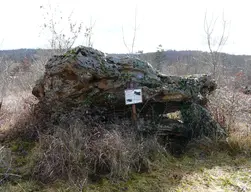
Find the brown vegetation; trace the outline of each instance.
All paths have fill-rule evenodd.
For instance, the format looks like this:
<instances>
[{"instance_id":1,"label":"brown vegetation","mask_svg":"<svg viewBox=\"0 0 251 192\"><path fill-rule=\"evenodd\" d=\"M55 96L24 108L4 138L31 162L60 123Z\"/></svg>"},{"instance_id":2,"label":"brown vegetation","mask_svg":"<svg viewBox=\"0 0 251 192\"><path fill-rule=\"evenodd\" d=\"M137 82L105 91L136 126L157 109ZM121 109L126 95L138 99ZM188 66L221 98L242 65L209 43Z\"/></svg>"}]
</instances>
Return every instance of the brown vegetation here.
<instances>
[{"instance_id":1,"label":"brown vegetation","mask_svg":"<svg viewBox=\"0 0 251 192\"><path fill-rule=\"evenodd\" d=\"M125 181L131 178L134 173L146 172L151 173L156 169L156 165L163 159L171 162L180 160L170 160L168 154L163 147L159 145L155 137L143 138L135 132L128 122L115 122L109 125L104 125L96 116L89 116L85 113L85 109L75 111L67 115L57 116L57 114L51 117L50 109L45 106L33 107L38 102L30 93L31 89L34 84L36 79L42 74L43 70L41 61L40 65L31 65L30 72L17 72L14 79L10 79L8 84L7 91L4 97L0 114L0 137L6 141L0 149L0 159L1 163L0 172L0 181L5 182L10 180L19 183L20 177L34 180L49 184L62 180L67 181L74 185L78 189L82 189L90 184L91 182L108 178L112 181ZM200 155L210 155L213 153L223 152L229 155L243 155L244 157L251 154L250 125L250 95L246 95L238 91L228 84L226 87L220 87L210 99L209 108L217 121L228 130L228 137L226 141L217 140L213 141L207 138L202 138L191 143L188 153L194 150L200 150Z\"/></svg>"}]
</instances>

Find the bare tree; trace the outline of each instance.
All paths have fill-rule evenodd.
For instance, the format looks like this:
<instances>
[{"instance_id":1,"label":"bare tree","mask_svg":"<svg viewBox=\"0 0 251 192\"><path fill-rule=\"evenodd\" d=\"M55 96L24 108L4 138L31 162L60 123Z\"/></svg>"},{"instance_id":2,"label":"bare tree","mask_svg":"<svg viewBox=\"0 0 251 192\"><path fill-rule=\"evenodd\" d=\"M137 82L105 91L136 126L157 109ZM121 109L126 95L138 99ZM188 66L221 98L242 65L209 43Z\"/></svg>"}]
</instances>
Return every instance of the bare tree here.
<instances>
[{"instance_id":1,"label":"bare tree","mask_svg":"<svg viewBox=\"0 0 251 192\"><path fill-rule=\"evenodd\" d=\"M222 60L221 57L221 53L222 49L226 43L228 39L227 28L227 22L224 17L224 13L223 12L222 19L222 25L221 23L222 28L220 32L220 36L217 37L214 32L215 32L215 27L218 21L218 18L215 19L213 18L209 21L207 17L207 13L205 13L204 22L204 31L206 36L207 44L209 51L209 58L207 59L208 63L212 66L212 70L213 76L216 80L218 78L216 73L217 73L218 68Z\"/></svg>"},{"instance_id":2,"label":"bare tree","mask_svg":"<svg viewBox=\"0 0 251 192\"><path fill-rule=\"evenodd\" d=\"M131 44L128 44L125 39L123 26L122 28L123 42L128 51L129 54L133 54L134 52L136 38L138 27L139 29L139 25L137 23L137 6L135 9L134 19L133 34L132 40Z\"/></svg>"}]
</instances>

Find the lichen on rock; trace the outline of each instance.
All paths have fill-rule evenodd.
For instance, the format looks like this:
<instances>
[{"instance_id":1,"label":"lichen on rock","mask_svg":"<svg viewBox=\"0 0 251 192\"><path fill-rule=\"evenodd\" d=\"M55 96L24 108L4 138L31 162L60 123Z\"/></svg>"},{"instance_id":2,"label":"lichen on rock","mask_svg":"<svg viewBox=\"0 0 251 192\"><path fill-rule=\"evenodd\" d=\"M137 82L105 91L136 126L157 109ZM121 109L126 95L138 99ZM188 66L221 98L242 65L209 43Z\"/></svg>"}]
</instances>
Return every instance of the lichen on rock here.
<instances>
[{"instance_id":1,"label":"lichen on rock","mask_svg":"<svg viewBox=\"0 0 251 192\"><path fill-rule=\"evenodd\" d=\"M82 100L87 97L90 93L103 94L103 92L113 93L118 91L123 92L129 81L133 81L140 89L146 87L149 89L158 90L159 94L164 96L158 101L162 102L166 102L169 100L175 100L179 101L185 99L197 102L206 98L207 94L214 90L216 88L216 84L206 75L200 75L188 77L168 76L159 73L148 63L137 58L127 57L122 58L107 56L103 53L92 48L82 47L77 47L63 55L54 57L47 62L45 75L39 80L33 90L33 94L41 100L56 101L64 101L65 98L69 98ZM151 97L154 95L149 95L145 97Z\"/></svg>"},{"instance_id":2,"label":"lichen on rock","mask_svg":"<svg viewBox=\"0 0 251 192\"><path fill-rule=\"evenodd\" d=\"M101 51L88 47L78 47L69 51L63 55L52 57L45 66L45 71L44 75L37 83L33 89L33 93L40 101L49 104L52 108L61 105L65 105L70 102L75 103L75 106L81 106L84 102L96 106L105 107L108 109L121 110L126 108L124 91L133 82L134 86L142 89L144 103L137 105L137 110L146 117L150 114L149 110L155 107L158 119L163 114L176 111L181 109L184 125L180 126L180 121L178 127L186 127L186 129L197 133L192 136L197 137L203 134L211 137L217 133L223 135L223 129L214 121L209 112L205 107L207 100L207 96L213 92L216 88L216 84L209 75L204 74L200 75L180 76L169 76L160 73L156 70L148 63L137 58L108 56Z\"/></svg>"}]
</instances>

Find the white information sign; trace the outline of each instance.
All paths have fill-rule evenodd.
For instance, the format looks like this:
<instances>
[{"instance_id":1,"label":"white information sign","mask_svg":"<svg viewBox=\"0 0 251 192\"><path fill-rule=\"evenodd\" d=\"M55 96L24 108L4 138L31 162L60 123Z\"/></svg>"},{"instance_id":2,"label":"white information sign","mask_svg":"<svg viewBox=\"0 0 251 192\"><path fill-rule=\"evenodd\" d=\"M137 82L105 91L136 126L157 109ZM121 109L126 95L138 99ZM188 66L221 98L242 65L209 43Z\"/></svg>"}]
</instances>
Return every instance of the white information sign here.
<instances>
[{"instance_id":1,"label":"white information sign","mask_svg":"<svg viewBox=\"0 0 251 192\"><path fill-rule=\"evenodd\" d=\"M126 105L134 104L138 103L142 103L142 90L140 89L128 89L126 90L125 91L125 101Z\"/></svg>"}]
</instances>

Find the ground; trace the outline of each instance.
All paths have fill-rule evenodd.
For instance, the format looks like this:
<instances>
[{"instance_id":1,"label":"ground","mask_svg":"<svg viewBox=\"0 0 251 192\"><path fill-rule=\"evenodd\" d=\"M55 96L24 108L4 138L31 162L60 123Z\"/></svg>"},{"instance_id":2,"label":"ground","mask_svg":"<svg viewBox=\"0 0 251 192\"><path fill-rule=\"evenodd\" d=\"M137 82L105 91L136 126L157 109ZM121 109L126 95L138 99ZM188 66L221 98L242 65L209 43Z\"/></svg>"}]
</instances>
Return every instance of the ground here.
<instances>
[{"instance_id":1,"label":"ground","mask_svg":"<svg viewBox=\"0 0 251 192\"><path fill-rule=\"evenodd\" d=\"M244 155L231 156L225 152L211 151L209 155L201 151L196 151L192 150L182 157L178 158L172 157L168 155L159 158L160 160L154 163L151 170L147 173L139 173L131 175L130 179L122 181L115 181L103 179L97 183L92 184L82 190L87 192L128 191L141 191L145 192L152 191L157 192L180 191L189 191L193 192L198 191L202 192L205 191L241 191L239 192L251 191L251 159ZM31 180L21 180L6 183L0 187L0 191L20 192L27 191L43 191L50 192L59 191L66 192L76 191L79 186L75 186L59 181L52 185L43 185Z\"/></svg>"}]
</instances>

